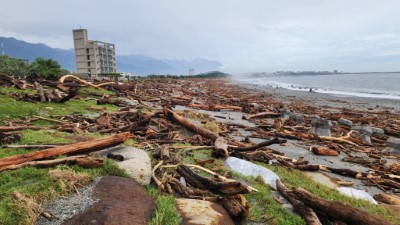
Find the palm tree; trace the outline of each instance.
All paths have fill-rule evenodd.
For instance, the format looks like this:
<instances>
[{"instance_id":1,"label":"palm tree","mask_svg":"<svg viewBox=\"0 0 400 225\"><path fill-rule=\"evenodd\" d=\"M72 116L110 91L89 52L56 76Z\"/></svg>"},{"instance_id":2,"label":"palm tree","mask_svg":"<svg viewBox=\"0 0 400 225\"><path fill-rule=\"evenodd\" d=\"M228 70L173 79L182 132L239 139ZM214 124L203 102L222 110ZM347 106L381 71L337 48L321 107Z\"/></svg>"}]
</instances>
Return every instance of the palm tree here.
<instances>
[{"instance_id":1,"label":"palm tree","mask_svg":"<svg viewBox=\"0 0 400 225\"><path fill-rule=\"evenodd\" d=\"M52 77L59 75L61 72L61 68L60 64L56 61L52 59L47 59L40 57L39 57L34 60L31 65L30 70L31 73L35 73L40 76L45 78Z\"/></svg>"}]
</instances>

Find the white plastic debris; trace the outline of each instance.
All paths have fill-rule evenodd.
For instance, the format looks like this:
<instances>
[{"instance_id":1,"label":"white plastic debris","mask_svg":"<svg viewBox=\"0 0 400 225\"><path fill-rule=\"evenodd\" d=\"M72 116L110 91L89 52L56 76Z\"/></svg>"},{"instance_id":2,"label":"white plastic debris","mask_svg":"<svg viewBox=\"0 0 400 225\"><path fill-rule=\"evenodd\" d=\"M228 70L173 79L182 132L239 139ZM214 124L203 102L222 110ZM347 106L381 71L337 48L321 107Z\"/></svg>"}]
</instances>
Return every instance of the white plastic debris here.
<instances>
[{"instance_id":1,"label":"white plastic debris","mask_svg":"<svg viewBox=\"0 0 400 225\"><path fill-rule=\"evenodd\" d=\"M244 160L234 157L228 157L225 162L228 168L229 168L234 171L243 175L248 176L256 177L260 176L263 178L264 182L270 186L274 189L276 189L276 181L280 179L279 178L275 173L270 170L266 168Z\"/></svg>"},{"instance_id":2,"label":"white plastic debris","mask_svg":"<svg viewBox=\"0 0 400 225\"><path fill-rule=\"evenodd\" d=\"M369 193L365 192L364 190L360 190L352 188L344 187L341 187L337 188L337 190L344 195L347 196L357 199L361 199L366 200L373 204L378 204Z\"/></svg>"}]
</instances>

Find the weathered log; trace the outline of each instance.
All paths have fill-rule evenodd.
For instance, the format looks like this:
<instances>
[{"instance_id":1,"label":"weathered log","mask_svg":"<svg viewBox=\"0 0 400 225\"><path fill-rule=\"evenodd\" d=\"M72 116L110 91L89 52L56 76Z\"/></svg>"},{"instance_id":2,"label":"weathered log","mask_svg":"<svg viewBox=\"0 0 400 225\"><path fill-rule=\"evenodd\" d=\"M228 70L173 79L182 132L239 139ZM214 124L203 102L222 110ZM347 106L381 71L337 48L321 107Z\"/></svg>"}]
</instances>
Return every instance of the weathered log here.
<instances>
[{"instance_id":1,"label":"weathered log","mask_svg":"<svg viewBox=\"0 0 400 225\"><path fill-rule=\"evenodd\" d=\"M30 153L11 156L0 159L0 170L7 167L12 165L16 165L27 162L66 154L74 154L78 153L94 151L106 148L115 146L122 143L128 139L128 138L132 137L130 133L123 133L110 136L89 141L76 143L58 147L43 150Z\"/></svg>"},{"instance_id":2,"label":"weathered log","mask_svg":"<svg viewBox=\"0 0 400 225\"><path fill-rule=\"evenodd\" d=\"M235 157L252 161L256 161L266 163L268 164L270 160L271 160L274 158L272 154L266 151L261 151L247 152L233 151L232 150L231 155Z\"/></svg>"},{"instance_id":3,"label":"weathered log","mask_svg":"<svg viewBox=\"0 0 400 225\"><path fill-rule=\"evenodd\" d=\"M288 141L286 140L281 139L277 138L275 138L273 139L268 141L262 142L258 144L252 146L246 147L233 147L229 148L230 150L239 151L253 151L263 147L275 144L280 144L285 143Z\"/></svg>"},{"instance_id":4,"label":"weathered log","mask_svg":"<svg viewBox=\"0 0 400 225\"><path fill-rule=\"evenodd\" d=\"M337 201L328 201L314 195L302 188L293 188L292 190L295 195L306 205L310 207L320 214L321 214L335 220L342 221L350 225L374 225L378 224L383 225L388 225L392 224L376 216L369 213L342 203Z\"/></svg>"},{"instance_id":5,"label":"weathered log","mask_svg":"<svg viewBox=\"0 0 400 225\"><path fill-rule=\"evenodd\" d=\"M245 115L241 118L248 120L256 118L268 117L277 118L275 117L280 117L281 115L281 113L266 112L262 112L260 113L249 115Z\"/></svg>"},{"instance_id":6,"label":"weathered log","mask_svg":"<svg viewBox=\"0 0 400 225\"><path fill-rule=\"evenodd\" d=\"M52 214L52 213L45 210L38 204L29 198L25 196L19 192L18 191L14 191L12 194L14 197L15 198L20 201L25 203L27 205L31 206L34 212L39 214L50 220L56 219L57 217Z\"/></svg>"},{"instance_id":7,"label":"weathered log","mask_svg":"<svg viewBox=\"0 0 400 225\"><path fill-rule=\"evenodd\" d=\"M400 131L398 130L393 129L391 128L385 127L384 129L383 127L385 134L399 138L400 138Z\"/></svg>"},{"instance_id":8,"label":"weathered log","mask_svg":"<svg viewBox=\"0 0 400 225\"><path fill-rule=\"evenodd\" d=\"M232 196L225 196L220 203L225 208L231 217L240 219L245 218L248 214L248 213L247 209L243 206Z\"/></svg>"},{"instance_id":9,"label":"weathered log","mask_svg":"<svg viewBox=\"0 0 400 225\"><path fill-rule=\"evenodd\" d=\"M61 145L5 145L1 147L8 148L23 148L28 149L37 148L41 149L39 148L51 148L56 147Z\"/></svg>"},{"instance_id":10,"label":"weathered log","mask_svg":"<svg viewBox=\"0 0 400 225\"><path fill-rule=\"evenodd\" d=\"M97 105L109 104L117 106L124 106L127 104L124 104L122 100L117 99L103 98L102 99L98 99L96 103L97 103Z\"/></svg>"},{"instance_id":11,"label":"weathered log","mask_svg":"<svg viewBox=\"0 0 400 225\"><path fill-rule=\"evenodd\" d=\"M165 160L169 159L170 158L169 149L168 147L164 146L160 149L160 159Z\"/></svg>"},{"instance_id":12,"label":"weathered log","mask_svg":"<svg viewBox=\"0 0 400 225\"><path fill-rule=\"evenodd\" d=\"M43 129L43 127L35 126L0 126L0 132L4 132L15 131L29 129L34 130L38 130Z\"/></svg>"},{"instance_id":13,"label":"weathered log","mask_svg":"<svg viewBox=\"0 0 400 225\"><path fill-rule=\"evenodd\" d=\"M289 191L283 183L279 180L277 180L276 183L277 190L282 194L282 196L286 198L293 205L294 209L304 220L308 225L321 225L321 223L317 215L314 210L307 206L302 202L297 199L296 195L290 194Z\"/></svg>"},{"instance_id":14,"label":"weathered log","mask_svg":"<svg viewBox=\"0 0 400 225\"><path fill-rule=\"evenodd\" d=\"M315 147L317 146L313 147L312 146L311 150L314 154L318 155L331 156L338 156L339 154L339 152L334 150L320 147Z\"/></svg>"},{"instance_id":15,"label":"weathered log","mask_svg":"<svg viewBox=\"0 0 400 225\"><path fill-rule=\"evenodd\" d=\"M171 110L167 108L163 109L165 115L171 120L172 120L195 132L203 137L210 139L215 142L214 143L214 147L215 145L214 151L216 152L215 156L228 156L227 149L227 142L217 134L206 129L200 126L194 124L190 122L181 116Z\"/></svg>"},{"instance_id":16,"label":"weathered log","mask_svg":"<svg viewBox=\"0 0 400 225\"><path fill-rule=\"evenodd\" d=\"M209 190L214 193L226 195L246 194L251 192L251 189L245 184L241 182L237 181L224 181L220 179L216 178L209 178L201 176L191 170L188 166L184 165L179 165L177 168L177 172L186 179L186 181L191 185L203 189Z\"/></svg>"},{"instance_id":17,"label":"weathered log","mask_svg":"<svg viewBox=\"0 0 400 225\"><path fill-rule=\"evenodd\" d=\"M386 204L395 205L400 205L400 196L384 194L375 194L373 197L376 201L381 202Z\"/></svg>"},{"instance_id":18,"label":"weathered log","mask_svg":"<svg viewBox=\"0 0 400 225\"><path fill-rule=\"evenodd\" d=\"M72 156L68 157L49 160L34 161L22 163L17 165L12 165L8 167L1 169L0 170L0 171L11 170L17 169L26 166L47 167L48 167L66 163L75 163L85 168L95 168L103 166L102 160L100 159L96 159L89 157L85 155L80 155L76 156Z\"/></svg>"}]
</instances>

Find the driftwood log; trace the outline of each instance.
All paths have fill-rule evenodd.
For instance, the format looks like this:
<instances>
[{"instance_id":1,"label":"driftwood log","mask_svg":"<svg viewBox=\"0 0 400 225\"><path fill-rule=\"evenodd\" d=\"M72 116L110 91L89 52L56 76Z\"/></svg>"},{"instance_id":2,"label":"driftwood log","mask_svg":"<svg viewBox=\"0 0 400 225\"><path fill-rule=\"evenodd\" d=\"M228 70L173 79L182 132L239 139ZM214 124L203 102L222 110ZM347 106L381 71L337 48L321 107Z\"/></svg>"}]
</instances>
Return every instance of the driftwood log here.
<instances>
[{"instance_id":1,"label":"driftwood log","mask_svg":"<svg viewBox=\"0 0 400 225\"><path fill-rule=\"evenodd\" d=\"M292 190L295 195L306 205L310 207L320 214L326 216L331 219L341 221L349 225L389 225L393 224L367 212L350 206L337 201L328 201L318 197L310 193L302 188L293 188Z\"/></svg>"},{"instance_id":2,"label":"driftwood log","mask_svg":"<svg viewBox=\"0 0 400 225\"><path fill-rule=\"evenodd\" d=\"M304 203L297 199L296 195L292 194L283 183L279 180L276 181L276 186L278 190L282 195L284 197L293 205L294 209L304 220L308 225L321 225L321 223L317 215L314 210L304 204Z\"/></svg>"},{"instance_id":3,"label":"driftwood log","mask_svg":"<svg viewBox=\"0 0 400 225\"><path fill-rule=\"evenodd\" d=\"M319 147L312 147L311 150L314 154L318 155L331 156L338 156L339 154L339 152L331 149Z\"/></svg>"},{"instance_id":4,"label":"driftwood log","mask_svg":"<svg viewBox=\"0 0 400 225\"><path fill-rule=\"evenodd\" d=\"M197 125L190 122L181 116L171 110L167 108L164 108L164 113L169 119L174 121L195 132L203 137L210 139L213 141L215 146L214 151L214 156L220 156L227 157L228 155L228 149L227 141L221 137L217 134Z\"/></svg>"},{"instance_id":5,"label":"driftwood log","mask_svg":"<svg viewBox=\"0 0 400 225\"><path fill-rule=\"evenodd\" d=\"M0 159L0 170L1 170L10 166L41 159L45 159L51 157L67 154L87 152L94 151L118 145L122 143L132 136L130 133L123 133L110 136L89 141L76 143L58 147L43 150L30 153L11 156Z\"/></svg>"},{"instance_id":6,"label":"driftwood log","mask_svg":"<svg viewBox=\"0 0 400 225\"><path fill-rule=\"evenodd\" d=\"M177 168L177 172L186 179L186 181L191 185L203 189L209 190L214 193L226 195L246 194L252 191L249 186L241 182L232 180L227 181L216 178L209 178L199 175L192 170L186 165L179 165Z\"/></svg>"}]
</instances>

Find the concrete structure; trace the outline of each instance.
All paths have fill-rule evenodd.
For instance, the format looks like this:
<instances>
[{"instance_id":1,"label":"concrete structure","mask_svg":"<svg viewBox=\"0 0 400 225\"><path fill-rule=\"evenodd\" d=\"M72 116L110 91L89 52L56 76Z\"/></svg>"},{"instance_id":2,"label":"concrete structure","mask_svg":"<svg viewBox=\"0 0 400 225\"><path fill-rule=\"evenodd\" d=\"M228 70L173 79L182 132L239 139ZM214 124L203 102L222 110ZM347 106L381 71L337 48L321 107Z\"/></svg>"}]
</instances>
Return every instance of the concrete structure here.
<instances>
[{"instance_id":1,"label":"concrete structure","mask_svg":"<svg viewBox=\"0 0 400 225\"><path fill-rule=\"evenodd\" d=\"M114 44L97 41L88 40L87 29L77 29L73 31L73 36L74 42L75 54L77 73L81 75L85 75L94 78L115 72L116 72L116 67L115 46Z\"/></svg>"}]
</instances>

